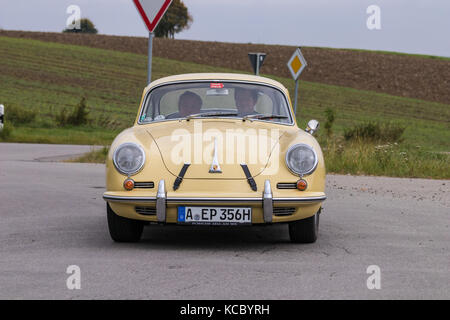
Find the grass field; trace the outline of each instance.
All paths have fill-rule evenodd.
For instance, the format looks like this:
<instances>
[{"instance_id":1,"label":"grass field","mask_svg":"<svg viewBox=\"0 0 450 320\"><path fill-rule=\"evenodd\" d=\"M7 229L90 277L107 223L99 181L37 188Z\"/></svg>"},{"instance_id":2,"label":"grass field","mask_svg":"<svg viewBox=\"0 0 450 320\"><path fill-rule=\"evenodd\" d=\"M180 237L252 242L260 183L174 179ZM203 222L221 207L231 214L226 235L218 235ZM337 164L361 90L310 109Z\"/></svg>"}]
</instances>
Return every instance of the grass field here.
<instances>
[{"instance_id":1,"label":"grass field","mask_svg":"<svg viewBox=\"0 0 450 320\"><path fill-rule=\"evenodd\" d=\"M303 46L302 51L308 62L308 66L302 74L301 79L306 81L347 87L359 90L366 90L398 96L450 104L450 92L448 82L450 78L450 58L392 52L314 47ZM153 56L174 60L211 66L251 72L248 56L249 52L267 52L267 57L262 68L262 72L276 76L290 78L291 76L285 65L296 48L295 46L201 41L159 38L154 38ZM0 36L29 39L57 43L146 55L148 51L148 39L144 37L130 37L95 34L76 34L41 32L13 31L0 30Z\"/></svg>"},{"instance_id":2,"label":"grass field","mask_svg":"<svg viewBox=\"0 0 450 320\"><path fill-rule=\"evenodd\" d=\"M24 124L16 123L9 137L0 138L7 141L25 142L87 144L108 145L119 132L133 123L146 79L147 60L145 55L23 39L0 37L0 103L6 106L6 121L8 121L8 107L12 106L19 110L30 111L38 116L30 123ZM333 130L336 136L342 135L344 128L366 121L395 121L407 127L399 147L409 151L419 149L422 154L431 154L436 166L435 173L404 173L403 176L412 176L449 177L448 157L444 152L450 151L450 105L342 87L302 81L300 85L299 111L298 118L301 127L305 127L306 122L313 117L323 122L325 118L324 111L328 108L335 110L336 118ZM159 58L153 58L153 79L173 74L199 72L235 72L232 70ZM53 116L64 108L71 111L83 96L88 100L90 124L78 127L58 127ZM361 169L356 172L342 166L332 169L337 172L396 175L386 171L380 172L369 169ZM290 79L270 76L284 84L293 95L294 82ZM440 168L442 162L444 167Z\"/></svg>"}]
</instances>

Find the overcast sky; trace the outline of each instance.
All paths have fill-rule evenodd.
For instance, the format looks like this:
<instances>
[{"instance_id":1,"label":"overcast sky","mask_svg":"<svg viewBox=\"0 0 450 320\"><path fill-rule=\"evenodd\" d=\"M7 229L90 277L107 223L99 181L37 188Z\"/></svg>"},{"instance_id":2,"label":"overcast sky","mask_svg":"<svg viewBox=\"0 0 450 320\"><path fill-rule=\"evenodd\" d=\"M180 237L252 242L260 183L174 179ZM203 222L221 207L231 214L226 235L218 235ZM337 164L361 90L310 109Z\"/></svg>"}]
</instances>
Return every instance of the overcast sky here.
<instances>
[{"instance_id":1,"label":"overcast sky","mask_svg":"<svg viewBox=\"0 0 450 320\"><path fill-rule=\"evenodd\" d=\"M176 35L180 39L251 43L282 44L305 46L317 46L384 50L445 56L450 56L450 0L183 0L195 20L190 29ZM146 29L131 0L0 0L0 28L8 30L50 31L59 32L65 28L66 21L69 16L66 12L67 7L72 4L80 6L83 17L90 18L102 34L141 36L147 36ZM381 10L381 30L369 30L365 24L369 16L365 11L369 5L378 5Z\"/></svg>"}]
</instances>

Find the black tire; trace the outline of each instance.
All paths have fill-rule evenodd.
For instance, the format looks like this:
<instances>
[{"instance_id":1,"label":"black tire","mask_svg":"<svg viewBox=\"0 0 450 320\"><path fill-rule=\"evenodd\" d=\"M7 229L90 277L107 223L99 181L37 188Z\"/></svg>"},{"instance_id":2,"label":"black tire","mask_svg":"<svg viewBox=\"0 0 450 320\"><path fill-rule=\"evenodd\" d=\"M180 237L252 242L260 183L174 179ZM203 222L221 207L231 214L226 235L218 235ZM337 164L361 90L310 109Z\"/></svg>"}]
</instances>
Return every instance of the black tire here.
<instances>
[{"instance_id":1,"label":"black tire","mask_svg":"<svg viewBox=\"0 0 450 320\"><path fill-rule=\"evenodd\" d=\"M108 224L110 235L113 240L117 242L137 242L140 240L143 230L144 224L140 221L129 219L119 216L110 208L109 204L107 204L107 216Z\"/></svg>"},{"instance_id":2,"label":"black tire","mask_svg":"<svg viewBox=\"0 0 450 320\"><path fill-rule=\"evenodd\" d=\"M289 233L291 242L296 243L312 243L316 242L318 235L319 225L320 209L315 215L308 218L289 223Z\"/></svg>"}]
</instances>

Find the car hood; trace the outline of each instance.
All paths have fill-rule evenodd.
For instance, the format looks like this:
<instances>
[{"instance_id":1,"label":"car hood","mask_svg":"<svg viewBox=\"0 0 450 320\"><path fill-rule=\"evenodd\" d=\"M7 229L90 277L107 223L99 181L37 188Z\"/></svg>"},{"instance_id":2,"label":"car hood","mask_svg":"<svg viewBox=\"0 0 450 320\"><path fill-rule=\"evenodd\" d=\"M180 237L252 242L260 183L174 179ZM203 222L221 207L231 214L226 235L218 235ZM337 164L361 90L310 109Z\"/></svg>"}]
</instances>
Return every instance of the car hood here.
<instances>
[{"instance_id":1,"label":"car hood","mask_svg":"<svg viewBox=\"0 0 450 320\"><path fill-rule=\"evenodd\" d=\"M173 175L178 176L185 162L190 164L184 176L185 179L247 179L241 164L246 164L250 173L253 177L262 173L269 163L271 156L279 146L279 140L284 134L287 126L259 121L245 121L234 119L192 119L188 121L169 121L147 125L146 129L148 133L156 143L166 167ZM210 173L213 162L215 152L217 156L217 163L221 169L221 173ZM273 157L278 161L279 157Z\"/></svg>"}]
</instances>

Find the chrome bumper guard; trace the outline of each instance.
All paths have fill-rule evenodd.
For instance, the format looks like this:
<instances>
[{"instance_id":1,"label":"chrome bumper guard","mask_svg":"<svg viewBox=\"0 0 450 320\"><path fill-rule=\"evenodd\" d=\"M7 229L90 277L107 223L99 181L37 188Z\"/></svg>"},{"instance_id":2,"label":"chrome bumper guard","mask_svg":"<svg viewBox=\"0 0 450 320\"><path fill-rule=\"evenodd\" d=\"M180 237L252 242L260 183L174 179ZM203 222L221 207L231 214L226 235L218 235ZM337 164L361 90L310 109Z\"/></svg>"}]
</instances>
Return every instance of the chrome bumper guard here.
<instances>
[{"instance_id":1,"label":"chrome bumper guard","mask_svg":"<svg viewBox=\"0 0 450 320\"><path fill-rule=\"evenodd\" d=\"M269 180L265 180L264 190L263 195L263 210L264 222L266 223L270 223L272 222L273 210L273 196L271 188L270 181Z\"/></svg>"},{"instance_id":2,"label":"chrome bumper guard","mask_svg":"<svg viewBox=\"0 0 450 320\"><path fill-rule=\"evenodd\" d=\"M160 180L156 197L156 213L158 222L165 222L166 220L166 205L167 195L165 187L165 182L164 180Z\"/></svg>"},{"instance_id":3,"label":"chrome bumper guard","mask_svg":"<svg viewBox=\"0 0 450 320\"><path fill-rule=\"evenodd\" d=\"M326 196L295 198L273 198L273 195L269 179L265 181L264 190L261 198L257 198L253 197L249 198L191 198L175 197L167 198L167 194L165 186L165 181L161 180L159 183L156 197L129 197L105 195L103 197L105 201L126 203L127 202L149 202L156 203L156 213L158 222L166 222L166 209L168 203L173 204L206 203L217 203L227 205L235 203L246 204L250 205L253 204L261 203L263 208L264 222L267 223L271 223L273 215L273 206L277 203L312 203L326 201Z\"/></svg>"}]
</instances>

